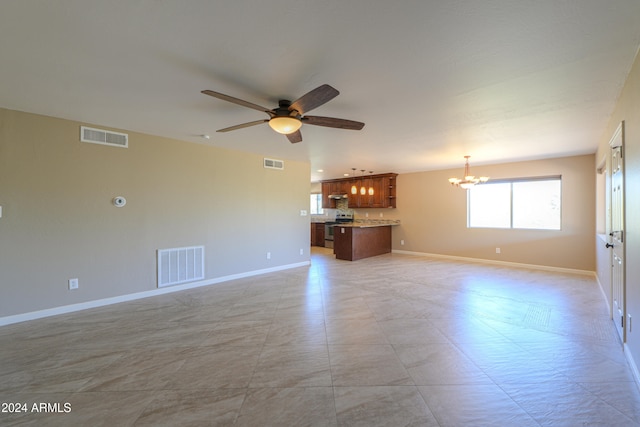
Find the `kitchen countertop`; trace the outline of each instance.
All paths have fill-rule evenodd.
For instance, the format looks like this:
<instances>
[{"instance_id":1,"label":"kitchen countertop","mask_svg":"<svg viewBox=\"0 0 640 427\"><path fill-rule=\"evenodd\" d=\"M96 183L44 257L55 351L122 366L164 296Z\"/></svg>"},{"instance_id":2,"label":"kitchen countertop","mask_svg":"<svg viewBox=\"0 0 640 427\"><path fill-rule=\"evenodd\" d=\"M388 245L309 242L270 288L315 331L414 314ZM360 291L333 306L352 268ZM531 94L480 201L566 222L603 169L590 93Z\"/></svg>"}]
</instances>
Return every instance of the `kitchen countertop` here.
<instances>
[{"instance_id":1,"label":"kitchen countertop","mask_svg":"<svg viewBox=\"0 0 640 427\"><path fill-rule=\"evenodd\" d=\"M335 224L334 226L344 227L361 228L375 227L388 226L395 226L400 225L400 220L356 220L352 222Z\"/></svg>"}]
</instances>

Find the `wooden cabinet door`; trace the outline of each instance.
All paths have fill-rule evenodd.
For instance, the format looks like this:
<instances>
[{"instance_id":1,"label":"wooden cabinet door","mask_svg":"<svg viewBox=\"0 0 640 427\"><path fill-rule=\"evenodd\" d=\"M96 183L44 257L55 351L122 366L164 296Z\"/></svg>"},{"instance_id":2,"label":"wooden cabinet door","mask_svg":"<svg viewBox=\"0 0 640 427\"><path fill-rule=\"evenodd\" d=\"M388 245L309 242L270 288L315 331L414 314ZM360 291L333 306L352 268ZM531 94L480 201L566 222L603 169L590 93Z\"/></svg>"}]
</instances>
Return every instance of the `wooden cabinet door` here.
<instances>
[{"instance_id":1,"label":"wooden cabinet door","mask_svg":"<svg viewBox=\"0 0 640 427\"><path fill-rule=\"evenodd\" d=\"M334 201L328 198L331 193L331 183L329 182L324 182L321 184L322 192L322 205L323 209L335 208L335 201ZM333 201L333 205L332 207L332 203Z\"/></svg>"},{"instance_id":2,"label":"wooden cabinet door","mask_svg":"<svg viewBox=\"0 0 640 427\"><path fill-rule=\"evenodd\" d=\"M317 246L324 247L324 231L325 223L313 223L312 221L310 230L311 234L311 246Z\"/></svg>"},{"instance_id":3,"label":"wooden cabinet door","mask_svg":"<svg viewBox=\"0 0 640 427\"><path fill-rule=\"evenodd\" d=\"M360 193L360 189L362 185L362 179L356 179L350 181L348 196L349 203L348 204L349 208L357 208L362 207L362 201ZM354 185L356 189L355 195L352 191Z\"/></svg>"},{"instance_id":4,"label":"wooden cabinet door","mask_svg":"<svg viewBox=\"0 0 640 427\"><path fill-rule=\"evenodd\" d=\"M360 198L360 207L365 208L372 208L373 195L375 195L375 191L373 187L374 178L363 178L362 181L361 186L359 190ZM374 191L372 196L371 191Z\"/></svg>"},{"instance_id":5,"label":"wooden cabinet door","mask_svg":"<svg viewBox=\"0 0 640 427\"><path fill-rule=\"evenodd\" d=\"M343 194L351 195L351 181L349 180L342 180L340 183L340 193Z\"/></svg>"},{"instance_id":6,"label":"wooden cabinet door","mask_svg":"<svg viewBox=\"0 0 640 427\"><path fill-rule=\"evenodd\" d=\"M370 203L370 207L375 208L381 208L386 207L384 202L388 200L389 177L383 177L381 178L377 178L372 180L373 195L371 196Z\"/></svg>"},{"instance_id":7,"label":"wooden cabinet door","mask_svg":"<svg viewBox=\"0 0 640 427\"><path fill-rule=\"evenodd\" d=\"M325 224L323 223L316 223L316 246L324 247L325 245Z\"/></svg>"}]
</instances>

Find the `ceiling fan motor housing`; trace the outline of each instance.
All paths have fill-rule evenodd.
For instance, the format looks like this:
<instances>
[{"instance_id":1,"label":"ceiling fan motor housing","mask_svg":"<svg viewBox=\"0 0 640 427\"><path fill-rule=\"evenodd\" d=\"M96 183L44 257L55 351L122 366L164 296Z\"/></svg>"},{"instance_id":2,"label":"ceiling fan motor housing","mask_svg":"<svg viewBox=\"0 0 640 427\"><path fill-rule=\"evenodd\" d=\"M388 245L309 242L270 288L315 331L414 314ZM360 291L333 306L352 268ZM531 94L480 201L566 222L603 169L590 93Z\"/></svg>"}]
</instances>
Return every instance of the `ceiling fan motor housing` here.
<instances>
[{"instance_id":1,"label":"ceiling fan motor housing","mask_svg":"<svg viewBox=\"0 0 640 427\"><path fill-rule=\"evenodd\" d=\"M273 110L274 115L277 117L285 116L289 116L293 117L300 118L300 115L298 111L294 109L290 109L291 105L291 101L287 100L279 100L278 103L279 107Z\"/></svg>"}]
</instances>

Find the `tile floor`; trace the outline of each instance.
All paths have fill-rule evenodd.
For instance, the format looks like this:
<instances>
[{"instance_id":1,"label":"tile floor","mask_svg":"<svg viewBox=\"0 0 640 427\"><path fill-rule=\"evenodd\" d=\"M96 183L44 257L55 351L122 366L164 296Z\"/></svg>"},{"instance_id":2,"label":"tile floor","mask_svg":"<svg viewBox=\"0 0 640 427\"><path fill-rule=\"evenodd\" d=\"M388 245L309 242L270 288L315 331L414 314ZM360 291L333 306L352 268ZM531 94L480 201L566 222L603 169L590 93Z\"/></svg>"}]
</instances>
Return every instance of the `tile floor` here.
<instances>
[{"instance_id":1,"label":"tile floor","mask_svg":"<svg viewBox=\"0 0 640 427\"><path fill-rule=\"evenodd\" d=\"M311 266L0 328L0 403L27 403L27 414L0 413L0 425L95 426L205 426L209 425L268 426L621 426L640 425L640 397L595 280L591 277L457 262L394 254L352 262L334 260L329 250L314 247ZM32 412L33 404L48 403L56 412Z\"/></svg>"}]
</instances>

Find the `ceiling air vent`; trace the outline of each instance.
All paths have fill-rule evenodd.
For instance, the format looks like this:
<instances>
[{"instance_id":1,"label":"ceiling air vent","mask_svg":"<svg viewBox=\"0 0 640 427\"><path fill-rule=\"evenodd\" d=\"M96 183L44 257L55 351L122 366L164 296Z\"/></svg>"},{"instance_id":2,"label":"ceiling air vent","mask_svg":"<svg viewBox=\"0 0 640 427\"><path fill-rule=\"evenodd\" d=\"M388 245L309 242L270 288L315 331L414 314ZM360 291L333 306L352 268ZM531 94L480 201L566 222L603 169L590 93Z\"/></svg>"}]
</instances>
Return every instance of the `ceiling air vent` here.
<instances>
[{"instance_id":1,"label":"ceiling air vent","mask_svg":"<svg viewBox=\"0 0 640 427\"><path fill-rule=\"evenodd\" d=\"M81 126L81 141L84 142L99 144L113 146L124 148L128 148L128 135L126 134L110 131Z\"/></svg>"},{"instance_id":2,"label":"ceiling air vent","mask_svg":"<svg viewBox=\"0 0 640 427\"><path fill-rule=\"evenodd\" d=\"M264 158L264 168L283 170L284 168L284 162L285 161L272 159Z\"/></svg>"}]
</instances>

